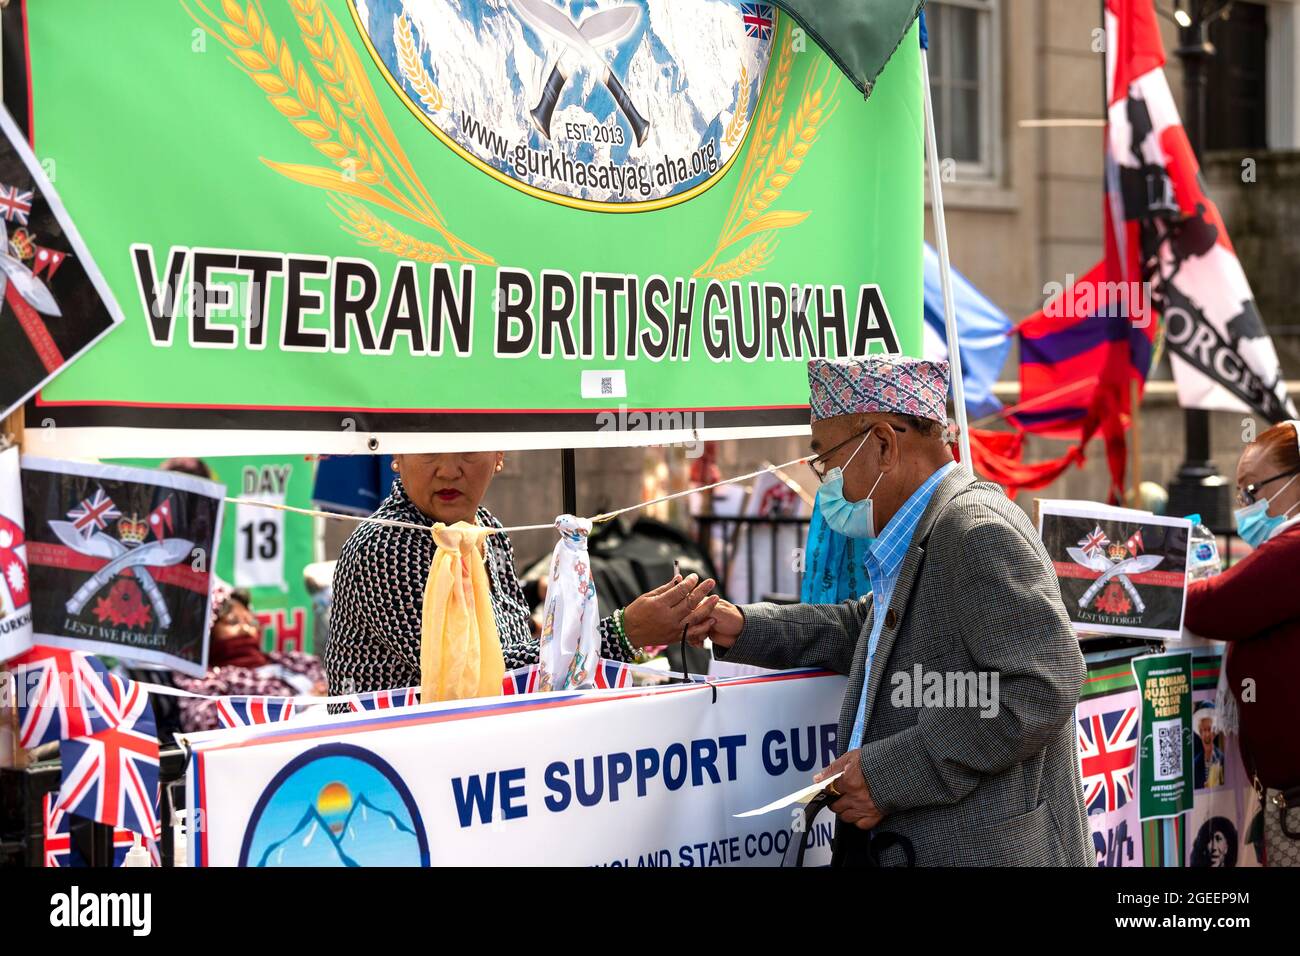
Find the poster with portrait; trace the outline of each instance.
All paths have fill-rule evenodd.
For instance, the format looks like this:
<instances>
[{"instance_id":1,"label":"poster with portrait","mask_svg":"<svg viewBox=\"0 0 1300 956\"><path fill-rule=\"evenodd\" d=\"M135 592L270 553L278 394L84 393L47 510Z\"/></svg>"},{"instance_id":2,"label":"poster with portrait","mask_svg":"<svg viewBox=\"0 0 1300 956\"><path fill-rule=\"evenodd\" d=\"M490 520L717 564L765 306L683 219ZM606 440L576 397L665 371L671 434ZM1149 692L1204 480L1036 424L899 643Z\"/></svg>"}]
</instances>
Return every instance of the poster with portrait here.
<instances>
[{"instance_id":1,"label":"poster with portrait","mask_svg":"<svg viewBox=\"0 0 1300 956\"><path fill-rule=\"evenodd\" d=\"M1255 847L1247 842L1250 822L1260 806L1241 758L1238 735L1223 729L1216 701L1216 686L1222 657L1218 652L1194 657L1192 705L1194 801L1186 818L1185 865L1194 868L1230 868L1260 866Z\"/></svg>"},{"instance_id":2,"label":"poster with portrait","mask_svg":"<svg viewBox=\"0 0 1300 956\"><path fill-rule=\"evenodd\" d=\"M178 473L23 456L22 483L27 552L31 575L33 631L36 643L72 648L135 661L159 664L200 677L206 669L210 592L220 536L224 489L222 485Z\"/></svg>"},{"instance_id":3,"label":"poster with portrait","mask_svg":"<svg viewBox=\"0 0 1300 956\"><path fill-rule=\"evenodd\" d=\"M1039 532L1055 569L1070 619L1079 635L1117 634L1173 640L1180 640L1185 599L1188 545L1191 526L1189 521L1087 502L1049 500L1040 502Z\"/></svg>"}]
</instances>

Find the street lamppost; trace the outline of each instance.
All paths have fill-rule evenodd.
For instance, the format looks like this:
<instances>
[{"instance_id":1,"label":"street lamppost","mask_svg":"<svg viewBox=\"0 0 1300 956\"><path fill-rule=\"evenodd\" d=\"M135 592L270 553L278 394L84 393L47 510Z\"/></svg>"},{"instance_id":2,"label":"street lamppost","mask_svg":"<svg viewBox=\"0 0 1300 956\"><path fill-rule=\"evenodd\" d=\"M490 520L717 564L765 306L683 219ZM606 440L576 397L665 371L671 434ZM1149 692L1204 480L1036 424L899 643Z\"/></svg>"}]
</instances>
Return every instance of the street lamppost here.
<instances>
[{"instance_id":1,"label":"street lamppost","mask_svg":"<svg viewBox=\"0 0 1300 956\"><path fill-rule=\"evenodd\" d=\"M1228 528L1231 516L1231 495L1228 480L1220 474L1211 459L1209 412L1202 409L1184 409L1185 457L1169 489L1168 513L1172 515L1199 513L1206 525L1216 530ZM1173 17L1179 28L1179 43L1176 53L1183 67L1184 127L1198 164L1202 158L1206 125L1206 92L1208 84L1208 65L1217 52L1208 37L1208 27L1215 19L1226 16L1233 0L1175 0Z\"/></svg>"}]
</instances>

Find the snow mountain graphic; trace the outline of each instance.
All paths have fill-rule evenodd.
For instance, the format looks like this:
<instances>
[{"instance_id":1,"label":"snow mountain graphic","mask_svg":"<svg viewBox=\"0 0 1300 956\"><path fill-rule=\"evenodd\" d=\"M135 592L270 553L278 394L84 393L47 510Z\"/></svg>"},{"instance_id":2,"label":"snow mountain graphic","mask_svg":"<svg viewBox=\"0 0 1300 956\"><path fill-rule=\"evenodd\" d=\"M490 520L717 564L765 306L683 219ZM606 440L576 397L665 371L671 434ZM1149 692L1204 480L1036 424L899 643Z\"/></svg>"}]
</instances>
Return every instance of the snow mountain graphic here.
<instances>
[{"instance_id":1,"label":"snow mountain graphic","mask_svg":"<svg viewBox=\"0 0 1300 956\"><path fill-rule=\"evenodd\" d=\"M307 808L291 833L269 845L256 865L260 867L324 867L335 866L358 867L386 865L380 859L391 855L397 846L409 844L410 851L419 856L418 837L408 824L391 812L377 807L363 794L358 796L336 833L313 803Z\"/></svg>"}]
</instances>

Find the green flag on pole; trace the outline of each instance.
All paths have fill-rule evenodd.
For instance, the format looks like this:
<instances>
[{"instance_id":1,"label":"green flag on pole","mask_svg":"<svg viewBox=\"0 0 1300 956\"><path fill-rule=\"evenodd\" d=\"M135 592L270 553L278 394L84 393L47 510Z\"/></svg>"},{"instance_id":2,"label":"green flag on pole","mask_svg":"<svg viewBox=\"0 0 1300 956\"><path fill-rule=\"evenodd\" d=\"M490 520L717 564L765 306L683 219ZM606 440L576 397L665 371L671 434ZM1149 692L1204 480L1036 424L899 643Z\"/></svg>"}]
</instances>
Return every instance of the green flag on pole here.
<instances>
[{"instance_id":1,"label":"green flag on pole","mask_svg":"<svg viewBox=\"0 0 1300 956\"><path fill-rule=\"evenodd\" d=\"M924 0L773 0L820 46L864 96L869 96L878 77L921 11Z\"/></svg>"}]
</instances>

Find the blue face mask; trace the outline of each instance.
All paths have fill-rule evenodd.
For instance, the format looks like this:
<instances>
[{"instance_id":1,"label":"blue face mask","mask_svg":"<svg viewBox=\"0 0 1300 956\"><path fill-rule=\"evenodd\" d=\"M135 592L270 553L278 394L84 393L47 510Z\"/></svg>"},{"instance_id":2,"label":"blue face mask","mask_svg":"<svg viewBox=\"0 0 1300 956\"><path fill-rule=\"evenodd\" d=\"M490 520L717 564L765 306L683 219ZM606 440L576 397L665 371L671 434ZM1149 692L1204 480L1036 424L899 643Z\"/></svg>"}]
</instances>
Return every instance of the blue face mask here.
<instances>
[{"instance_id":1,"label":"blue face mask","mask_svg":"<svg viewBox=\"0 0 1300 956\"><path fill-rule=\"evenodd\" d=\"M849 502L843 497L843 467L837 467L830 470L817 495L819 505L823 519L832 530L851 538L872 541L876 536L873 505L871 497L884 474L879 475L867 498L861 501ZM863 440L849 458L844 467L848 465L867 441L868 436L864 436Z\"/></svg>"},{"instance_id":2,"label":"blue face mask","mask_svg":"<svg viewBox=\"0 0 1300 956\"><path fill-rule=\"evenodd\" d=\"M1287 513L1273 517L1267 514L1271 502L1279 496L1300 476L1295 476L1272 497L1257 501L1247 507L1235 510L1234 514L1238 535L1254 549L1271 538L1276 529L1287 520Z\"/></svg>"}]
</instances>

